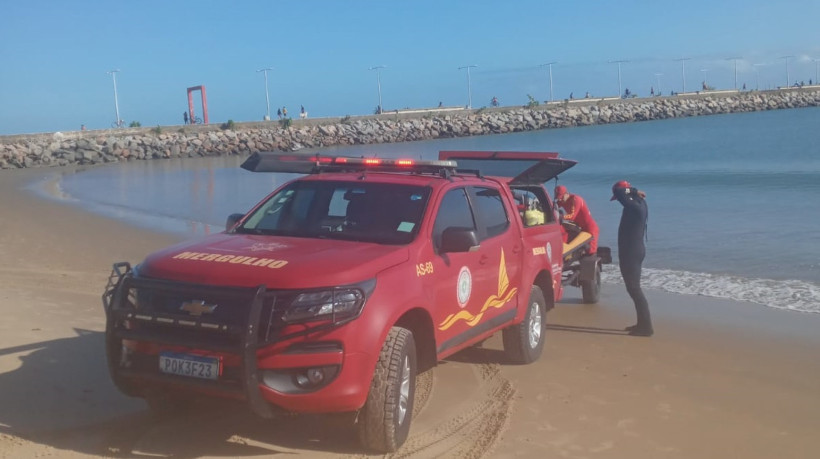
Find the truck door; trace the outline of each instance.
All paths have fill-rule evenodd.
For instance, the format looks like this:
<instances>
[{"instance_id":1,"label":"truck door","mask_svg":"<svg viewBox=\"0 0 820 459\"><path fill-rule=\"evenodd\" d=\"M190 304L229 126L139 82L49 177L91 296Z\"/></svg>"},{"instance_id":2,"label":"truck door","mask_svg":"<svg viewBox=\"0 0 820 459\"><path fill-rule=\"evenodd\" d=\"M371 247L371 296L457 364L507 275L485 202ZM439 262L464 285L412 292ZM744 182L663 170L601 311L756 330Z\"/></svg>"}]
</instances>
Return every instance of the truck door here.
<instances>
[{"instance_id":1,"label":"truck door","mask_svg":"<svg viewBox=\"0 0 820 459\"><path fill-rule=\"evenodd\" d=\"M458 187L447 191L442 199L435 218L432 234L434 249L437 253L433 260L434 281L429 285L434 291L433 319L437 335L438 353L444 352L492 329L514 317L517 291L514 282L520 274L516 257L520 257L520 245L516 254L515 244L509 241L513 230L497 189L487 188ZM443 231L451 226L475 231L479 237L480 247L475 251L443 253L439 251ZM503 291L499 292L499 286L503 286Z\"/></svg>"},{"instance_id":2,"label":"truck door","mask_svg":"<svg viewBox=\"0 0 820 459\"><path fill-rule=\"evenodd\" d=\"M522 242L519 224L511 219L519 217L509 211L510 205L505 203L501 190L497 187L485 186L475 186L469 188L471 204L476 218L480 242L479 255L479 264L484 268L480 272L484 277L475 280L480 283L481 301L481 311L486 316L481 319L491 321L496 325L510 320L515 316L521 272Z\"/></svg>"}]
</instances>

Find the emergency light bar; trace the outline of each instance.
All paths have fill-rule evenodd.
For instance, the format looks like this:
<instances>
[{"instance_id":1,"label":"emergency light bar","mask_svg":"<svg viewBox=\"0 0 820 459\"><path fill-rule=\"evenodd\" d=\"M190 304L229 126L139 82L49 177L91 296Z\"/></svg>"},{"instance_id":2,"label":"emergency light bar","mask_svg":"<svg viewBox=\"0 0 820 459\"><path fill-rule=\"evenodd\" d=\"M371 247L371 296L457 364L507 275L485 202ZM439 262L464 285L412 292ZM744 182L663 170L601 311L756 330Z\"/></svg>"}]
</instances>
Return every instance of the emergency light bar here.
<instances>
[{"instance_id":1,"label":"emergency light bar","mask_svg":"<svg viewBox=\"0 0 820 459\"><path fill-rule=\"evenodd\" d=\"M240 167L253 172L270 172L312 174L327 172L362 171L417 172L438 173L444 170L455 171L457 163L451 160L427 160L349 157L345 156L330 156L315 154L283 153L264 152L252 154Z\"/></svg>"}]
</instances>

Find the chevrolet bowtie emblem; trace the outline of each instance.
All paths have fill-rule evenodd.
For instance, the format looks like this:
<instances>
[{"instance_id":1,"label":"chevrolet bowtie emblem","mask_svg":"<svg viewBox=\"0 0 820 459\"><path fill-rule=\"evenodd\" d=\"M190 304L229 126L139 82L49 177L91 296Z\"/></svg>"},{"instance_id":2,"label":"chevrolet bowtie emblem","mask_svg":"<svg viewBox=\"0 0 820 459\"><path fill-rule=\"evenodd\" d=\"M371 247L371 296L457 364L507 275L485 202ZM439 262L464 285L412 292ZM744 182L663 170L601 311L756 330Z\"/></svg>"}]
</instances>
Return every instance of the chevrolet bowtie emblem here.
<instances>
[{"instance_id":1,"label":"chevrolet bowtie emblem","mask_svg":"<svg viewBox=\"0 0 820 459\"><path fill-rule=\"evenodd\" d=\"M203 314L208 314L213 313L217 306L216 304L206 304L204 300L190 300L192 301L183 302L179 310L185 311L194 316L200 316Z\"/></svg>"}]
</instances>

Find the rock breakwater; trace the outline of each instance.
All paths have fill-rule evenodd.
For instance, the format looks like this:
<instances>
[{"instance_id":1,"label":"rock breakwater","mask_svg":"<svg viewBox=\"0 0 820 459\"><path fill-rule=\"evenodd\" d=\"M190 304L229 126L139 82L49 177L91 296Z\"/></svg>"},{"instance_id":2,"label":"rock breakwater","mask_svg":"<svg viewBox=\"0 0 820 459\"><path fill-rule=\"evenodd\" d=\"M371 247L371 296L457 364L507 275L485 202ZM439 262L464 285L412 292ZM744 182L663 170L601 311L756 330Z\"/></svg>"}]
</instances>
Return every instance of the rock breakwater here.
<instances>
[{"instance_id":1,"label":"rock breakwater","mask_svg":"<svg viewBox=\"0 0 820 459\"><path fill-rule=\"evenodd\" d=\"M406 113L387 113L376 116L293 120L288 126L276 121L261 123L236 123L232 129L222 129L220 125L123 129L9 136L0 137L0 168L7 169L75 165L86 165L124 161L200 156L245 155L260 151L292 151L330 146L385 143L505 133L589 125L631 122L706 115L820 106L820 86L767 91L707 93L640 99L581 99L531 107L507 107L487 109Z\"/></svg>"}]
</instances>

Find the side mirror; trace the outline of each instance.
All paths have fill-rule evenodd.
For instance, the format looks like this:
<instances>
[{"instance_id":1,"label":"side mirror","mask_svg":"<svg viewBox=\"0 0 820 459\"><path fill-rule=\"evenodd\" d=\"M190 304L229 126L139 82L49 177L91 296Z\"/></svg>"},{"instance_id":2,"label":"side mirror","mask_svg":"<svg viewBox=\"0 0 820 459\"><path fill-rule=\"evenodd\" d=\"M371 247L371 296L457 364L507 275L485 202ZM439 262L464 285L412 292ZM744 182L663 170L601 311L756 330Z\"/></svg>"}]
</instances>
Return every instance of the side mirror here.
<instances>
[{"instance_id":1,"label":"side mirror","mask_svg":"<svg viewBox=\"0 0 820 459\"><path fill-rule=\"evenodd\" d=\"M471 229L460 227L448 227L442 232L440 251L441 253L458 252L465 252L474 251L479 248L478 238L475 231Z\"/></svg>"},{"instance_id":2,"label":"side mirror","mask_svg":"<svg viewBox=\"0 0 820 459\"><path fill-rule=\"evenodd\" d=\"M244 214L240 213L236 213L229 215L226 222L226 228L225 226L226 231L230 231L244 216Z\"/></svg>"}]
</instances>

